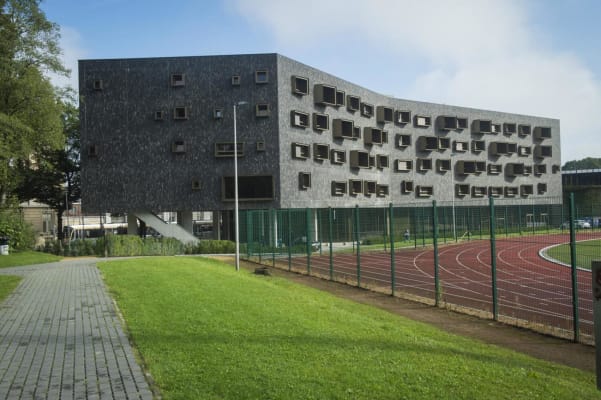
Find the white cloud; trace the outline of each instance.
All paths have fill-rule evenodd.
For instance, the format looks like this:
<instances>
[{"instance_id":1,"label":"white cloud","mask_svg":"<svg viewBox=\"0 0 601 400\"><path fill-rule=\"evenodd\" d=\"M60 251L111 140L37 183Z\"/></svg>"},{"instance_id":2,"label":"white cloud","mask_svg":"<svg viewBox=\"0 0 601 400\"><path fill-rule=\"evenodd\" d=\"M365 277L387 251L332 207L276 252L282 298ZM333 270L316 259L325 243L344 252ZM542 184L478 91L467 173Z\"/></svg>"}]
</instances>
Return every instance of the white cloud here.
<instances>
[{"instance_id":1,"label":"white cloud","mask_svg":"<svg viewBox=\"0 0 601 400\"><path fill-rule=\"evenodd\" d=\"M66 77L61 75L53 74L49 74L52 84L59 87L64 87L68 86L78 91L78 60L84 58L87 53L83 48L81 42L81 37L77 31L68 27L61 26L60 48L62 49L62 57L63 65L71 71L70 76Z\"/></svg>"},{"instance_id":2,"label":"white cloud","mask_svg":"<svg viewBox=\"0 0 601 400\"><path fill-rule=\"evenodd\" d=\"M526 3L515 0L466 0L448 1L374 0L370 1L336 0L253 0L233 0L233 6L252 23L269 30L282 48L303 51L311 50L316 54L337 51L331 44L346 40L358 43L356 57L373 57L379 61L370 72L378 76L378 70L390 68L402 73L404 64L427 61L414 76L409 91L402 94L404 98L549 117L561 119L563 162L588 156L601 157L601 146L590 146L601 131L601 123L596 116L601 108L601 82L577 56L568 52L560 53L551 49L549 33L534 29ZM402 91L390 83L384 93L398 93ZM340 55L341 63L347 58Z\"/></svg>"}]
</instances>

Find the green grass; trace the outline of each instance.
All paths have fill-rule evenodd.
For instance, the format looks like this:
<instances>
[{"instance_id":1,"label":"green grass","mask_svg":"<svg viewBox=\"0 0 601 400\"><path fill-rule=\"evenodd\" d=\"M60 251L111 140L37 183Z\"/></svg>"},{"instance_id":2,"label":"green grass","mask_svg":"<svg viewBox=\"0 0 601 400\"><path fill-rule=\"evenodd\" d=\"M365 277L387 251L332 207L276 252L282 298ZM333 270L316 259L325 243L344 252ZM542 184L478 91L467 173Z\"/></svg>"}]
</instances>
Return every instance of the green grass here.
<instances>
[{"instance_id":1,"label":"green grass","mask_svg":"<svg viewBox=\"0 0 601 400\"><path fill-rule=\"evenodd\" d=\"M118 260L99 264L104 276L124 316L133 339L165 399L494 399L599 399L593 374L538 360L510 351L452 335L428 326L277 278L258 276L246 271L235 272L231 266L216 261L197 258L163 257L129 260Z\"/></svg>"},{"instance_id":2,"label":"green grass","mask_svg":"<svg viewBox=\"0 0 601 400\"><path fill-rule=\"evenodd\" d=\"M0 305L7 296L17 287L22 278L18 276L0 275Z\"/></svg>"},{"instance_id":3,"label":"green grass","mask_svg":"<svg viewBox=\"0 0 601 400\"><path fill-rule=\"evenodd\" d=\"M601 259L601 240L589 240L587 241L581 241L576 243L576 265L581 268L587 269L591 270L591 262L595 259ZM571 266L570 244L563 244L549 248L546 252L548 256Z\"/></svg>"},{"instance_id":4,"label":"green grass","mask_svg":"<svg viewBox=\"0 0 601 400\"><path fill-rule=\"evenodd\" d=\"M61 260L62 258L51 254L34 251L24 251L20 252L11 252L6 256L0 256L0 268L4 268L16 266L39 264L46 263L55 262Z\"/></svg>"}]
</instances>

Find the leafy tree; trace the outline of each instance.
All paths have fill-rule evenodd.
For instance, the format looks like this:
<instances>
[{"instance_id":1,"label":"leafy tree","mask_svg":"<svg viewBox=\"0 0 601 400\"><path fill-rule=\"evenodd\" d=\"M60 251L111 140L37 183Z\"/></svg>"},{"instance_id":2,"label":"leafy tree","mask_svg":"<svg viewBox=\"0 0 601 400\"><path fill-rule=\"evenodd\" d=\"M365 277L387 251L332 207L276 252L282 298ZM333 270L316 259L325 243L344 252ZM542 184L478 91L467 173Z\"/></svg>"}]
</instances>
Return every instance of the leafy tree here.
<instances>
[{"instance_id":1,"label":"leafy tree","mask_svg":"<svg viewBox=\"0 0 601 400\"><path fill-rule=\"evenodd\" d=\"M68 72L60 62L59 35L58 25L48 21L39 7L40 0L0 0L0 207L6 207L23 179L19 166L26 165L31 157L60 149L64 143L63 129L61 121L63 103L60 99L60 93L54 88L45 74L49 72L67 74Z\"/></svg>"},{"instance_id":2,"label":"leafy tree","mask_svg":"<svg viewBox=\"0 0 601 400\"><path fill-rule=\"evenodd\" d=\"M601 158L594 158L588 157L583 159L566 162L563 167L562 170L566 171L571 170L595 169L601 169Z\"/></svg>"}]
</instances>

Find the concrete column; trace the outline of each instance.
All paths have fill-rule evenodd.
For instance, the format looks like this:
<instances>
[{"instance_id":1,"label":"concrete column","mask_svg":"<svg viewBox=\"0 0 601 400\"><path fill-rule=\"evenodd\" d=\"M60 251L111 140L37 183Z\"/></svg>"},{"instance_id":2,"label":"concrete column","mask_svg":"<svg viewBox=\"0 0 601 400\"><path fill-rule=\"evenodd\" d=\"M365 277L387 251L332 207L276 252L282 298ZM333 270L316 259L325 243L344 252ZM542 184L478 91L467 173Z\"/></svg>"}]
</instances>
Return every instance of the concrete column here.
<instances>
[{"instance_id":1,"label":"concrete column","mask_svg":"<svg viewBox=\"0 0 601 400\"><path fill-rule=\"evenodd\" d=\"M177 214L177 223L182 227L188 232L192 234L194 233L193 230L193 224L192 211L178 211Z\"/></svg>"},{"instance_id":2,"label":"concrete column","mask_svg":"<svg viewBox=\"0 0 601 400\"><path fill-rule=\"evenodd\" d=\"M128 212L127 215L127 221L128 225L127 234L130 235L138 235L138 226L137 217L132 212Z\"/></svg>"},{"instance_id":3,"label":"concrete column","mask_svg":"<svg viewBox=\"0 0 601 400\"><path fill-rule=\"evenodd\" d=\"M218 240L222 239L221 238L221 211L214 211L212 216L213 220L213 239Z\"/></svg>"}]
</instances>

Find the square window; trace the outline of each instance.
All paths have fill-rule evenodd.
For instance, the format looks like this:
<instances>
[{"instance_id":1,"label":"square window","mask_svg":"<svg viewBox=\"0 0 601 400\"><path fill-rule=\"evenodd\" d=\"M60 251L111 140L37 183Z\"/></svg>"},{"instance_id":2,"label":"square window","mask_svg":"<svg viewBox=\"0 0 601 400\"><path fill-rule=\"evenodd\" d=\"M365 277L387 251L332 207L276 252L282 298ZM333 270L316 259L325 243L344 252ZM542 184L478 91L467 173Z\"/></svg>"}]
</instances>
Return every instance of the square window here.
<instances>
[{"instance_id":1,"label":"square window","mask_svg":"<svg viewBox=\"0 0 601 400\"><path fill-rule=\"evenodd\" d=\"M93 81L93 89L97 91L103 90L103 81L99 79Z\"/></svg>"},{"instance_id":2,"label":"square window","mask_svg":"<svg viewBox=\"0 0 601 400\"><path fill-rule=\"evenodd\" d=\"M97 157L98 154L97 147L95 144L93 144L88 147L88 156L91 157Z\"/></svg>"},{"instance_id":3,"label":"square window","mask_svg":"<svg viewBox=\"0 0 601 400\"><path fill-rule=\"evenodd\" d=\"M188 111L187 107L176 107L174 110L174 119L177 120L183 120L188 119Z\"/></svg>"},{"instance_id":4,"label":"square window","mask_svg":"<svg viewBox=\"0 0 601 400\"><path fill-rule=\"evenodd\" d=\"M265 142L263 141L257 141L256 144L256 150L257 152L261 152L265 151Z\"/></svg>"},{"instance_id":5,"label":"square window","mask_svg":"<svg viewBox=\"0 0 601 400\"><path fill-rule=\"evenodd\" d=\"M389 158L387 155L383 155L379 154L381 155L376 155L376 164L377 168L381 169L390 167L389 166Z\"/></svg>"},{"instance_id":6,"label":"square window","mask_svg":"<svg viewBox=\"0 0 601 400\"><path fill-rule=\"evenodd\" d=\"M345 181L332 181L332 186L331 184L332 190L332 196L342 196L347 193L347 182Z\"/></svg>"},{"instance_id":7,"label":"square window","mask_svg":"<svg viewBox=\"0 0 601 400\"><path fill-rule=\"evenodd\" d=\"M431 126L431 117L427 116L416 115L414 119L414 125L417 127L427 127Z\"/></svg>"},{"instance_id":8,"label":"square window","mask_svg":"<svg viewBox=\"0 0 601 400\"><path fill-rule=\"evenodd\" d=\"M363 182L362 180L358 180L350 179L349 182L349 194L354 196L363 192Z\"/></svg>"},{"instance_id":9,"label":"square window","mask_svg":"<svg viewBox=\"0 0 601 400\"><path fill-rule=\"evenodd\" d=\"M470 185L468 184L456 184L455 187L455 193L457 197L464 197L470 194Z\"/></svg>"},{"instance_id":10,"label":"square window","mask_svg":"<svg viewBox=\"0 0 601 400\"><path fill-rule=\"evenodd\" d=\"M318 161L327 160L329 159L330 152L329 145L325 144L315 143L313 145L313 158Z\"/></svg>"},{"instance_id":11,"label":"square window","mask_svg":"<svg viewBox=\"0 0 601 400\"><path fill-rule=\"evenodd\" d=\"M305 144L297 143L292 143L292 158L299 159L308 159L310 156L310 149L309 145Z\"/></svg>"},{"instance_id":12,"label":"square window","mask_svg":"<svg viewBox=\"0 0 601 400\"><path fill-rule=\"evenodd\" d=\"M336 90L336 106L344 106L345 104L345 93L344 91Z\"/></svg>"},{"instance_id":13,"label":"square window","mask_svg":"<svg viewBox=\"0 0 601 400\"><path fill-rule=\"evenodd\" d=\"M174 141L172 145L172 152L175 153L185 153L185 145L184 141Z\"/></svg>"},{"instance_id":14,"label":"square window","mask_svg":"<svg viewBox=\"0 0 601 400\"><path fill-rule=\"evenodd\" d=\"M432 161L431 159L427 159L419 158L417 161L418 170L421 171L427 171L432 170Z\"/></svg>"},{"instance_id":15,"label":"square window","mask_svg":"<svg viewBox=\"0 0 601 400\"><path fill-rule=\"evenodd\" d=\"M154 116L154 120L156 121L160 121L164 120L164 112L162 111L155 111Z\"/></svg>"},{"instance_id":16,"label":"square window","mask_svg":"<svg viewBox=\"0 0 601 400\"><path fill-rule=\"evenodd\" d=\"M384 184L377 184L376 187L376 196L379 197L385 197L389 195L389 186Z\"/></svg>"},{"instance_id":17,"label":"square window","mask_svg":"<svg viewBox=\"0 0 601 400\"><path fill-rule=\"evenodd\" d=\"M308 78L306 78L298 76L292 76L292 93L299 95L308 95L309 93L309 82Z\"/></svg>"},{"instance_id":18,"label":"square window","mask_svg":"<svg viewBox=\"0 0 601 400\"><path fill-rule=\"evenodd\" d=\"M504 123L503 126L503 132L504 134L509 136L517 133L517 125L514 123Z\"/></svg>"},{"instance_id":19,"label":"square window","mask_svg":"<svg viewBox=\"0 0 601 400\"><path fill-rule=\"evenodd\" d=\"M461 117L457 117L457 128L458 130L467 129L468 127L468 119L466 118Z\"/></svg>"},{"instance_id":20,"label":"square window","mask_svg":"<svg viewBox=\"0 0 601 400\"><path fill-rule=\"evenodd\" d=\"M256 117L269 117L270 115L270 107L268 103L258 103L260 104L256 104Z\"/></svg>"},{"instance_id":21,"label":"square window","mask_svg":"<svg viewBox=\"0 0 601 400\"><path fill-rule=\"evenodd\" d=\"M309 114L298 111L293 110L292 112L291 110L291 125L295 127L305 128L309 126Z\"/></svg>"},{"instance_id":22,"label":"square window","mask_svg":"<svg viewBox=\"0 0 601 400\"><path fill-rule=\"evenodd\" d=\"M314 84L314 102L318 104L335 106L337 105L336 98L336 94L337 92L336 87L328 85L320 84Z\"/></svg>"},{"instance_id":23,"label":"square window","mask_svg":"<svg viewBox=\"0 0 601 400\"><path fill-rule=\"evenodd\" d=\"M449 159L438 159L436 160L437 170L439 172L445 172L451 170L451 160Z\"/></svg>"},{"instance_id":24,"label":"square window","mask_svg":"<svg viewBox=\"0 0 601 400\"><path fill-rule=\"evenodd\" d=\"M347 95L347 109L352 112L357 111L360 109L360 98L356 96L351 95Z\"/></svg>"},{"instance_id":25,"label":"square window","mask_svg":"<svg viewBox=\"0 0 601 400\"><path fill-rule=\"evenodd\" d=\"M412 181L402 181L401 184L401 192L404 194L410 193L414 191L414 182Z\"/></svg>"},{"instance_id":26,"label":"square window","mask_svg":"<svg viewBox=\"0 0 601 400\"><path fill-rule=\"evenodd\" d=\"M313 129L316 130L321 131L328 130L329 128L329 117L327 114L313 113Z\"/></svg>"},{"instance_id":27,"label":"square window","mask_svg":"<svg viewBox=\"0 0 601 400\"><path fill-rule=\"evenodd\" d=\"M258 70L256 71L255 72L255 83L259 84L263 84L268 83L269 79L269 74L267 70Z\"/></svg>"},{"instance_id":28,"label":"square window","mask_svg":"<svg viewBox=\"0 0 601 400\"><path fill-rule=\"evenodd\" d=\"M374 112L374 106L368 103L364 103L362 102L360 107L361 115L365 117L371 118L373 116Z\"/></svg>"},{"instance_id":29,"label":"square window","mask_svg":"<svg viewBox=\"0 0 601 400\"><path fill-rule=\"evenodd\" d=\"M233 75L231 78L231 85L234 86L240 86L241 82L241 78L240 75Z\"/></svg>"},{"instance_id":30,"label":"square window","mask_svg":"<svg viewBox=\"0 0 601 400\"><path fill-rule=\"evenodd\" d=\"M176 73L171 75L171 86L174 87L181 87L185 85L185 75L180 73Z\"/></svg>"},{"instance_id":31,"label":"square window","mask_svg":"<svg viewBox=\"0 0 601 400\"><path fill-rule=\"evenodd\" d=\"M396 142L395 144L397 148L403 149L411 145L411 135L407 134L397 134L396 137Z\"/></svg>"},{"instance_id":32,"label":"square window","mask_svg":"<svg viewBox=\"0 0 601 400\"><path fill-rule=\"evenodd\" d=\"M201 189L201 184L200 180L196 179L192 180L192 190L197 191Z\"/></svg>"},{"instance_id":33,"label":"square window","mask_svg":"<svg viewBox=\"0 0 601 400\"><path fill-rule=\"evenodd\" d=\"M374 181L364 181L364 195L367 196L371 196L371 195L376 193L377 187L377 183Z\"/></svg>"},{"instance_id":34,"label":"square window","mask_svg":"<svg viewBox=\"0 0 601 400\"><path fill-rule=\"evenodd\" d=\"M395 160L395 171L398 172L407 172L412 170L412 166L413 162L410 160Z\"/></svg>"},{"instance_id":35,"label":"square window","mask_svg":"<svg viewBox=\"0 0 601 400\"><path fill-rule=\"evenodd\" d=\"M354 124L352 120L340 119L333 119L333 138L345 138L354 139Z\"/></svg>"},{"instance_id":36,"label":"square window","mask_svg":"<svg viewBox=\"0 0 601 400\"><path fill-rule=\"evenodd\" d=\"M223 117L223 108L214 108L213 115L214 119L222 119Z\"/></svg>"},{"instance_id":37,"label":"square window","mask_svg":"<svg viewBox=\"0 0 601 400\"><path fill-rule=\"evenodd\" d=\"M330 160L332 164L344 164L346 161L346 152L343 150L338 150L332 149L330 153Z\"/></svg>"},{"instance_id":38,"label":"square window","mask_svg":"<svg viewBox=\"0 0 601 400\"><path fill-rule=\"evenodd\" d=\"M411 111L403 110L397 110L395 113L395 123L402 125L410 123L411 119Z\"/></svg>"},{"instance_id":39,"label":"square window","mask_svg":"<svg viewBox=\"0 0 601 400\"><path fill-rule=\"evenodd\" d=\"M465 152L467 151L469 146L468 143L469 142L461 141L454 141L453 144L453 151L458 152Z\"/></svg>"},{"instance_id":40,"label":"square window","mask_svg":"<svg viewBox=\"0 0 601 400\"><path fill-rule=\"evenodd\" d=\"M311 174L307 172L299 172L299 189L302 190L306 190L311 187Z\"/></svg>"},{"instance_id":41,"label":"square window","mask_svg":"<svg viewBox=\"0 0 601 400\"><path fill-rule=\"evenodd\" d=\"M531 134L531 126L529 125L518 125L518 134L521 136L527 136Z\"/></svg>"}]
</instances>

